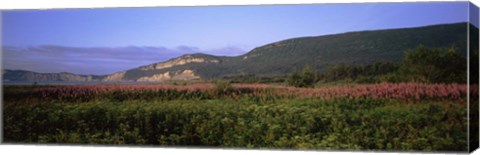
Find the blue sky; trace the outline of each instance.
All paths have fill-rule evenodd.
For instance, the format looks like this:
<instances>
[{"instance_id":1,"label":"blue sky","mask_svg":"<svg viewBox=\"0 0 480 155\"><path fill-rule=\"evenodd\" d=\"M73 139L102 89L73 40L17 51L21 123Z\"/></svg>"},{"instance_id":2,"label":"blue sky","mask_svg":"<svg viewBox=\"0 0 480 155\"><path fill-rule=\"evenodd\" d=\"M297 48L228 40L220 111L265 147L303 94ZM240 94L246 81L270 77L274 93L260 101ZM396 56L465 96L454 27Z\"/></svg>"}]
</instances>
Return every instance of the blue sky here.
<instances>
[{"instance_id":1,"label":"blue sky","mask_svg":"<svg viewBox=\"0 0 480 155\"><path fill-rule=\"evenodd\" d=\"M85 74L105 74L165 60L185 53L200 52L218 55L239 55L264 44L295 37L312 36L366 30L412 27L446 23L464 22L468 21L468 2L425 2L423 3L380 3L346 4L288 5L246 6L179 7L137 8L81 9L34 10L2 11L2 40L4 56L3 67L9 69L20 69L33 70L41 72L57 72L66 71ZM138 59L132 58L117 57L114 50L110 51L110 55L98 53L103 51L98 48L122 48L122 52L131 53L131 57L138 57ZM60 46L73 48L65 48L62 54L42 55L47 50L55 51L44 45ZM80 64L100 65L107 63L123 63L121 65L96 69L84 67ZM29 52L34 52L44 58L43 62L30 56ZM82 48L89 49L90 55L85 55L75 48ZM141 47L145 50L134 50L128 47ZM152 54L156 55L145 59L144 54ZM49 60L56 60L56 64L48 64ZM36 48L30 47L42 47L40 51ZM77 58L64 58L73 56Z\"/></svg>"}]
</instances>

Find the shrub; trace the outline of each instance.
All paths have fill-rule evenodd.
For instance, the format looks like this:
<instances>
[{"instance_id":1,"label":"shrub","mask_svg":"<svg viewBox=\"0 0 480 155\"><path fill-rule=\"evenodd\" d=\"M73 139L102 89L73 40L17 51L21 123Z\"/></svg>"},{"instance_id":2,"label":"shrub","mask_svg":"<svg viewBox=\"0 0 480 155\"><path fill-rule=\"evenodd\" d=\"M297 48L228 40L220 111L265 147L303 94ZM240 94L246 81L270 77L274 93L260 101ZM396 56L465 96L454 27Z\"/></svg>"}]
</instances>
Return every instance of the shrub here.
<instances>
[{"instance_id":1,"label":"shrub","mask_svg":"<svg viewBox=\"0 0 480 155\"><path fill-rule=\"evenodd\" d=\"M440 48L428 48L424 46L420 46L414 50L410 50L405 53L404 59L401 67L400 68L400 74L408 78L408 81L415 82L440 83L465 83L467 79L466 76L467 64L467 60L460 54L456 48L452 47L448 49Z\"/></svg>"},{"instance_id":2,"label":"shrub","mask_svg":"<svg viewBox=\"0 0 480 155\"><path fill-rule=\"evenodd\" d=\"M213 89L213 94L218 97L230 94L234 91L234 89L230 83L226 81L219 80L215 82L215 85Z\"/></svg>"},{"instance_id":3,"label":"shrub","mask_svg":"<svg viewBox=\"0 0 480 155\"><path fill-rule=\"evenodd\" d=\"M316 70L308 66L305 66L302 71L301 73L295 69L292 73L288 78L287 81L288 85L294 86L297 87L314 87L314 85L317 81L317 74Z\"/></svg>"}]
</instances>

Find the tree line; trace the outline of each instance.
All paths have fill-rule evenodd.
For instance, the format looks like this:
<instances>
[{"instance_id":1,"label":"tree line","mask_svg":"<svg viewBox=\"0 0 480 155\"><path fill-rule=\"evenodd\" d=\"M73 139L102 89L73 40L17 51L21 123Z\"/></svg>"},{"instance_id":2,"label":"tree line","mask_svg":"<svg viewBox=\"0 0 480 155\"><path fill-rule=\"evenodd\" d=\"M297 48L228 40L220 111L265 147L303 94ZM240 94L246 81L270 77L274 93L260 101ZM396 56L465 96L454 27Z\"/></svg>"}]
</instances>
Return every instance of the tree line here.
<instances>
[{"instance_id":1,"label":"tree line","mask_svg":"<svg viewBox=\"0 0 480 155\"><path fill-rule=\"evenodd\" d=\"M431 83L467 83L467 61L466 54L461 53L458 48L453 46L449 48L432 48L420 45L417 48L406 51L401 62L390 62L380 61L369 64L352 64L342 63L331 65L327 65L323 72L320 72L314 67L307 65L299 69L295 69L289 74L285 76L257 76L252 74L224 77L221 79L233 83L270 83L285 84L297 87L313 87L318 84L333 83L375 83L388 82L393 83L408 82ZM479 72L478 65L479 60L478 55L478 49L474 49L470 54L470 75L471 83L478 83Z\"/></svg>"}]
</instances>

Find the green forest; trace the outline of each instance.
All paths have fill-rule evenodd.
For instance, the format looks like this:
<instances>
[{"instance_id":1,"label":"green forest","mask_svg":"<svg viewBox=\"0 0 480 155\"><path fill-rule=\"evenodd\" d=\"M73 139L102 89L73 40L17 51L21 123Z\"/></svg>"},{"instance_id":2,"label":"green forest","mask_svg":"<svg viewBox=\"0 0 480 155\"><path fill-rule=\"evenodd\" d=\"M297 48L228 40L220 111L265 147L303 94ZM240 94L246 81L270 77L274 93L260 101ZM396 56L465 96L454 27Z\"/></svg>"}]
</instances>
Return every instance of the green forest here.
<instances>
[{"instance_id":1,"label":"green forest","mask_svg":"<svg viewBox=\"0 0 480 155\"><path fill-rule=\"evenodd\" d=\"M286 83L289 85L299 87L313 87L316 85L323 85L331 83L358 84L366 84L387 82L392 83L412 82L427 83L467 83L467 60L464 55L458 49L453 46L449 48L431 48L421 45L416 48L405 52L402 61L396 62L376 62L369 64L350 65L344 63L328 65L324 71L320 72L312 66L307 65L302 68L295 69L287 76L269 76L258 77L254 75L245 75L239 76L223 77L223 80L229 81L233 83ZM478 51L472 52L470 63L472 79L478 79L478 64ZM479 83L473 80L472 83Z\"/></svg>"}]
</instances>

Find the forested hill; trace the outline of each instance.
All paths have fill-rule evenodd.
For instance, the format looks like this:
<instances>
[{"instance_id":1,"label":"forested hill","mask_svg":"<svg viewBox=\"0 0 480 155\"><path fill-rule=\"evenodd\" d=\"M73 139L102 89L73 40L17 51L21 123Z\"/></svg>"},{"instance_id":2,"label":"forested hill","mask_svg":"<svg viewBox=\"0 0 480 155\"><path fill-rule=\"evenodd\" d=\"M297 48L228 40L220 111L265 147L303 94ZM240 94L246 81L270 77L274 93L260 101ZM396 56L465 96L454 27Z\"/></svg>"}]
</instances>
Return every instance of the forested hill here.
<instances>
[{"instance_id":1,"label":"forested hill","mask_svg":"<svg viewBox=\"0 0 480 155\"><path fill-rule=\"evenodd\" d=\"M158 68L150 67L152 70L142 70L143 67L126 71L123 79L133 80L147 76L152 76L169 72L174 74L187 70L202 78L214 78L226 76L246 75L253 74L259 76L269 76L286 75L296 68L301 68L307 65L316 67L320 72L328 65L333 65L341 63L350 64L366 64L375 62L400 61L403 57L405 51L423 45L427 47L447 47L456 46L460 51L466 51L467 33L467 23L456 23L412 28L366 31L311 37L295 38L277 42L258 47L243 55L232 57L219 57L202 54L196 54L183 56L172 60L184 60L185 63L180 63L167 68ZM170 63L174 64L175 61L168 61L149 65L153 66ZM191 59L203 60L205 61L191 61ZM461 55L467 55L465 52Z\"/></svg>"},{"instance_id":2,"label":"forested hill","mask_svg":"<svg viewBox=\"0 0 480 155\"><path fill-rule=\"evenodd\" d=\"M309 37L290 39L270 44L256 48L242 57L245 58L240 66L240 70L245 72L271 74L283 74L291 71L292 68L300 68L307 64L322 70L326 65L343 63L350 64L363 64L381 61L398 61L402 59L406 50L415 48L420 45L431 47L446 47L455 46L466 55L467 27L467 23L458 23L454 24L438 25L413 28L355 32L315 37ZM255 67L255 71L250 69Z\"/></svg>"}]
</instances>

